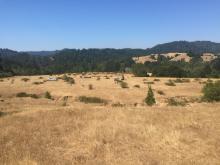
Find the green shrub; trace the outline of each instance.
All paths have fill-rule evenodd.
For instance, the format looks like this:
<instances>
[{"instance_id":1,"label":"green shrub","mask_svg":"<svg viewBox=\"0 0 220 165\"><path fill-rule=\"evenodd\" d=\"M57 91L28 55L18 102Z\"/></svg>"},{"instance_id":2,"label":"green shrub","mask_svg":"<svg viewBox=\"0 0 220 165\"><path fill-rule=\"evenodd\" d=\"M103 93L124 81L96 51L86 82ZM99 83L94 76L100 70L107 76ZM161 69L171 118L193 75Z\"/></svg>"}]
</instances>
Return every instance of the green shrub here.
<instances>
[{"instance_id":1,"label":"green shrub","mask_svg":"<svg viewBox=\"0 0 220 165\"><path fill-rule=\"evenodd\" d=\"M97 97L89 97L85 96L82 96L78 97L78 99L79 101L87 104L88 103L92 103L103 104L107 104L107 100L102 99Z\"/></svg>"},{"instance_id":2,"label":"green shrub","mask_svg":"<svg viewBox=\"0 0 220 165\"><path fill-rule=\"evenodd\" d=\"M145 103L150 106L154 105L156 102L156 100L155 100L153 91L150 85L149 85L148 89L148 93L146 98L145 99Z\"/></svg>"},{"instance_id":3,"label":"green shrub","mask_svg":"<svg viewBox=\"0 0 220 165\"><path fill-rule=\"evenodd\" d=\"M202 90L203 94L203 100L210 102L216 101L220 101L220 81L218 81L214 83L208 83L204 86Z\"/></svg>"},{"instance_id":4,"label":"green shrub","mask_svg":"<svg viewBox=\"0 0 220 165\"><path fill-rule=\"evenodd\" d=\"M176 86L176 84L171 80L169 80L169 81L165 83L165 85L170 86Z\"/></svg>"},{"instance_id":5,"label":"green shrub","mask_svg":"<svg viewBox=\"0 0 220 165\"><path fill-rule=\"evenodd\" d=\"M52 97L50 93L50 92L47 91L47 93L46 91L44 97L48 99L52 99Z\"/></svg>"}]
</instances>

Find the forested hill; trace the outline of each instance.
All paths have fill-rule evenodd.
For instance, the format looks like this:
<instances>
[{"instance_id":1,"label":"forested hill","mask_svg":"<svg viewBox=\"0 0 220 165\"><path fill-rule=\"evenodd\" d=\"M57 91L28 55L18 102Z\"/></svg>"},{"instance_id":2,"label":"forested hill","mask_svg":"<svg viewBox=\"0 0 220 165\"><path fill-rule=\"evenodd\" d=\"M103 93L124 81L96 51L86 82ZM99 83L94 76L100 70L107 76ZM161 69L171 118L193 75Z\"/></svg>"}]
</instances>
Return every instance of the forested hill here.
<instances>
[{"instance_id":1,"label":"forested hill","mask_svg":"<svg viewBox=\"0 0 220 165\"><path fill-rule=\"evenodd\" d=\"M53 74L71 72L119 72L127 70L125 68L130 68L138 75L144 75L148 72L152 72L156 75L163 76L193 76L195 77L220 76L220 58L218 58L209 63L204 63L198 58L202 53L206 53L208 52L216 54L220 54L220 44L211 42L203 41L194 42L178 41L179 42L174 42L158 45L150 49L66 49L54 52L48 52L41 54L41 52L35 52L30 54L29 52L19 52L6 49L0 49L0 77L14 75L25 75L48 74ZM177 62L171 62L166 59L162 58L155 63L151 64L135 64L131 57L145 55L153 53L157 54L164 53L168 53L171 52L185 52L190 53L193 60L189 63L185 63L181 61ZM171 73L177 70L175 74Z\"/></svg>"},{"instance_id":2,"label":"forested hill","mask_svg":"<svg viewBox=\"0 0 220 165\"><path fill-rule=\"evenodd\" d=\"M181 41L176 41L174 42L173 42L162 44L157 45L152 48L148 49L147 50L147 54L153 54L168 53L172 52L187 53L191 53L195 55L200 55L204 53L212 53L216 54L220 53L220 43L218 43L207 41L197 41L193 42Z\"/></svg>"}]
</instances>

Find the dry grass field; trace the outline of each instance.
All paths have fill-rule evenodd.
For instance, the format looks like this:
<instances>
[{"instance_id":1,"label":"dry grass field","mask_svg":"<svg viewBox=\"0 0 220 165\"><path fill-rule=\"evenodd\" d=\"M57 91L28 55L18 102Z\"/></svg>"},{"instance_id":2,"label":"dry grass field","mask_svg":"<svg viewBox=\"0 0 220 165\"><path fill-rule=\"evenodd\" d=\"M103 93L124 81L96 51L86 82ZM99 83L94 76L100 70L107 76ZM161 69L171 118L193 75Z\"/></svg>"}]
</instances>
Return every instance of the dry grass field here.
<instances>
[{"instance_id":1,"label":"dry grass field","mask_svg":"<svg viewBox=\"0 0 220 165\"><path fill-rule=\"evenodd\" d=\"M112 164L133 165L220 165L220 103L207 103L199 101L202 95L201 90L207 79L192 79L179 83L175 83L176 86L165 85L172 78L138 78L128 74L125 78L128 88L123 88L113 80L119 76L113 73L91 74L84 76L80 74L75 74L67 75L75 79L75 84L71 85L61 79L57 81L46 81L49 76L14 77L1 79L0 82L0 164L5 165L67 165L71 164L96 165L108 165ZM148 88L148 84L151 84L157 103L152 107L145 105L144 100L147 95ZM95 103L84 103L79 101L78 96L97 97L103 99L107 102L103 104ZM24 97L17 97L16 95L21 92L25 92L28 94L35 94L40 98ZM175 99L179 106L168 105L171 98ZM48 99L44 97L46 91L50 93L53 99ZM24 78L29 78L26 83ZM59 77L59 74L52 77Z\"/></svg>"}]
</instances>

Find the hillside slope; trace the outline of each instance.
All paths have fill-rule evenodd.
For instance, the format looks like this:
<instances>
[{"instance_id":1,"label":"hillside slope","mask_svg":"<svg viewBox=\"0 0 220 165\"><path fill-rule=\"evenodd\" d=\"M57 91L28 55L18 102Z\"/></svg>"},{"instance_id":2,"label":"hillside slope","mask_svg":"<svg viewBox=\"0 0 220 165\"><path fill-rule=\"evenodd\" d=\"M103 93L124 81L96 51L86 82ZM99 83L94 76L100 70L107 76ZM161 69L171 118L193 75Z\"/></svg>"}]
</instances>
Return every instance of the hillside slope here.
<instances>
[{"instance_id":1,"label":"hillside slope","mask_svg":"<svg viewBox=\"0 0 220 165\"><path fill-rule=\"evenodd\" d=\"M147 49L147 53L150 54L171 53L170 52L188 53L197 54L195 55L200 55L204 53L212 53L216 54L220 53L220 43L218 43L207 41L197 41L193 42L181 41L175 41L173 42L162 44L157 45L149 49Z\"/></svg>"}]
</instances>

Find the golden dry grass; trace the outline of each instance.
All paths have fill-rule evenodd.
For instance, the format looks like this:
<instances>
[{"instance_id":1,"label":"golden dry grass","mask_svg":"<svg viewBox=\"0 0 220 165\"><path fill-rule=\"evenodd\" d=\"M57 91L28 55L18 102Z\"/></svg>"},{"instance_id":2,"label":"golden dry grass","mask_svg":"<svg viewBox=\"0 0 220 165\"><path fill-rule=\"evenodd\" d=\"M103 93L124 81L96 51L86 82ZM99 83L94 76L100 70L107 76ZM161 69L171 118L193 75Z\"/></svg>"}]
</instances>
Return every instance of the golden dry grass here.
<instances>
[{"instance_id":1,"label":"golden dry grass","mask_svg":"<svg viewBox=\"0 0 220 165\"><path fill-rule=\"evenodd\" d=\"M196 101L201 95L202 86L206 79L197 80L191 79L191 83L177 83L176 86L170 86L164 85L170 78L159 78L161 81L154 81L155 78L138 78L131 75L126 75L125 80L128 84L129 88L124 89L118 84L113 83L117 74L107 74L90 75L92 78L80 78L81 75L70 75L75 78L76 84L71 85L61 80L54 82L45 82L39 85L34 85L33 82L41 82L49 77L45 75L41 80L39 76L27 77L31 80L27 82L21 81L22 77L14 77L0 82L0 111L4 114L0 118L0 164L24 164L28 165L55 164L126 164L139 164L154 165L158 164L173 165L197 164L218 165L220 162L220 103L204 103ZM108 104L106 105L80 103L75 99L79 96L93 96L108 100ZM152 87L154 91L157 103L154 107L146 106L143 101L146 96L148 87L147 82L153 82ZM190 101L186 107L177 107L167 106L166 99L173 97L183 97ZM46 91L49 91L54 98L53 100L42 98L37 99L29 98L19 98L15 96L19 92L23 92L37 94L42 97ZM156 92L160 90L166 94L161 96ZM69 96L64 107L64 96ZM111 105L119 103L123 106L117 107ZM89 88L89 83L94 87L91 91ZM140 84L140 88L133 87ZM96 79L100 76L100 80Z\"/></svg>"}]
</instances>

